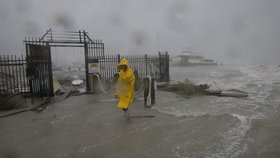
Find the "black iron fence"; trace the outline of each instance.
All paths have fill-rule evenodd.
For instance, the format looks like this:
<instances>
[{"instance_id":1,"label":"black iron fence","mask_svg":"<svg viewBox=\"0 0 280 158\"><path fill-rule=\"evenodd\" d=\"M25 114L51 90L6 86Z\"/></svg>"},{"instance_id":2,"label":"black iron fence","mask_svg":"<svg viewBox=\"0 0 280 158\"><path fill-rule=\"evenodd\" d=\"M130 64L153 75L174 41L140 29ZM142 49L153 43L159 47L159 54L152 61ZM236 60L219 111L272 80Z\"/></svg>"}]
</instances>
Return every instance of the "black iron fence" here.
<instances>
[{"instance_id":1,"label":"black iron fence","mask_svg":"<svg viewBox=\"0 0 280 158\"><path fill-rule=\"evenodd\" d=\"M22 56L18 57L14 55L7 56L1 56L0 54L0 93L3 94L21 93L24 95L28 95L30 90L28 80L26 76L27 76L27 72L26 71L27 67L27 63L26 59Z\"/></svg>"},{"instance_id":2,"label":"black iron fence","mask_svg":"<svg viewBox=\"0 0 280 158\"><path fill-rule=\"evenodd\" d=\"M40 95L49 95L50 88L50 84L51 84L47 78L49 75L49 63L47 60L31 59L26 59L23 55L19 57L14 55L6 56L0 55L0 94L5 94L20 93L25 96ZM164 81L169 81L169 56L166 51L164 54L160 53L157 55L122 55L118 54L114 55L106 55L97 58L93 56L93 57L87 59L87 63L89 64L89 73L100 73L103 84L109 84L113 78L114 74L118 72L117 66L121 58L125 58L129 61L129 65L138 76L139 78L143 78L147 75L149 75L159 82ZM95 70L93 71L90 66L93 63Z\"/></svg>"},{"instance_id":3,"label":"black iron fence","mask_svg":"<svg viewBox=\"0 0 280 158\"><path fill-rule=\"evenodd\" d=\"M124 58L128 60L130 66L133 70L138 76L139 78L143 78L147 75L149 75L159 82L165 81L169 81L169 56L167 52L163 54L159 52L159 54L157 55L122 55L118 54L114 55L105 55L101 58L97 58L93 56L89 56L88 58L89 70L89 74L92 73L99 73L101 77L103 84L109 84L112 79L114 75L114 74L118 72L117 68L118 62L119 64L120 59ZM97 70L94 71L90 68L92 64L97 67L93 67Z\"/></svg>"}]
</instances>

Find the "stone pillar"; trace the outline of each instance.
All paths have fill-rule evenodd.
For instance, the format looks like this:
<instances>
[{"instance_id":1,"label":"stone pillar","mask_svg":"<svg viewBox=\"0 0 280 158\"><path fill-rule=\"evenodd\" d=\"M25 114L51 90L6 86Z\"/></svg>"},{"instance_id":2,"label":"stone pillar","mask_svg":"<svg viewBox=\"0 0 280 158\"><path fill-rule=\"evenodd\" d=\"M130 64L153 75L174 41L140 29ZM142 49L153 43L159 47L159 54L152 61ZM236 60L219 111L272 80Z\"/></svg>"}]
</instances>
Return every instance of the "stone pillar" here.
<instances>
[{"instance_id":1,"label":"stone pillar","mask_svg":"<svg viewBox=\"0 0 280 158\"><path fill-rule=\"evenodd\" d=\"M89 77L90 92L95 93L97 93L99 90L99 84L98 77L96 75L90 74Z\"/></svg>"}]
</instances>

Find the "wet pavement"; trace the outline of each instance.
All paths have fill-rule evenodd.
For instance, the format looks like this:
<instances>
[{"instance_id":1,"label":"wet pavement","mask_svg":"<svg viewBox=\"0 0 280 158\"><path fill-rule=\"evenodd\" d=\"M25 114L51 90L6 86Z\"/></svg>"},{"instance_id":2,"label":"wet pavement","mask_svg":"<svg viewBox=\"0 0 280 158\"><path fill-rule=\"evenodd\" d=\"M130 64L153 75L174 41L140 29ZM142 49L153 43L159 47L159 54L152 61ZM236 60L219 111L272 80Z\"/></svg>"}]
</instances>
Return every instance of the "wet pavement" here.
<instances>
[{"instance_id":1,"label":"wet pavement","mask_svg":"<svg viewBox=\"0 0 280 158\"><path fill-rule=\"evenodd\" d=\"M42 113L28 112L0 119L0 157L10 157L15 158L19 157L26 158L37 158L52 157L56 158L81 157L93 157L128 158L132 157L137 158L149 157L158 158L183 157L183 155L205 155L205 152L200 151L207 148L207 142L202 143L200 140L207 141L209 135L206 131L212 133L216 133L217 126L224 123L217 119L218 124L210 129L202 125L207 123L206 119L197 118L194 122L192 117L176 117L166 114L162 114L151 108L144 107L143 100L134 102L130 109L132 116L154 115L156 117L150 118L134 118L128 121L123 118L123 112L116 107L116 102L112 101L106 101L113 99L111 95L91 95L73 96L63 101L51 103ZM182 145L186 149L180 149Z\"/></svg>"},{"instance_id":2,"label":"wet pavement","mask_svg":"<svg viewBox=\"0 0 280 158\"><path fill-rule=\"evenodd\" d=\"M231 115L227 113L215 114L209 113L197 115L193 112L186 112L190 115L174 115L174 111L185 112L177 104L190 110L196 108L207 105L218 98L211 96L198 96L187 99L170 92L156 91L156 104L151 108L145 108L143 100L136 100L130 108L132 116L154 115L156 117L142 118L133 118L127 121L123 117L123 112L117 108L117 103L114 99L112 94L91 94L76 96L71 96L65 100L59 101L60 99L56 98L57 101L50 103L46 109L40 113L34 112L26 112L0 119L0 158L74 158L78 157L85 158L163 158L222 157L261 157L268 152L258 153L261 144L265 141L272 140L273 143L280 144L276 139L268 139L265 137L260 137L258 131L260 132L266 129L271 131L278 131L278 126L272 126L268 128L261 128L253 133L249 130L251 121L238 115ZM275 157L279 156L278 147L277 145L269 150L270 157ZM276 133L273 135L266 135L278 138Z\"/></svg>"},{"instance_id":3,"label":"wet pavement","mask_svg":"<svg viewBox=\"0 0 280 158\"><path fill-rule=\"evenodd\" d=\"M122 111L116 107L116 102L107 100L113 99L111 95L91 95L73 96L63 101L51 103L46 109L40 113L32 112L27 112L0 119L0 158L13 157L11 158L21 157L25 158L36 157L94 157L174 157L175 152L172 147L181 139L176 138L176 127L183 124L182 120L167 115L161 114L150 108L145 108L143 101L135 101L130 109L132 116L155 115L155 118L134 118L128 121L124 119ZM186 133L190 132L187 127L185 129Z\"/></svg>"}]
</instances>

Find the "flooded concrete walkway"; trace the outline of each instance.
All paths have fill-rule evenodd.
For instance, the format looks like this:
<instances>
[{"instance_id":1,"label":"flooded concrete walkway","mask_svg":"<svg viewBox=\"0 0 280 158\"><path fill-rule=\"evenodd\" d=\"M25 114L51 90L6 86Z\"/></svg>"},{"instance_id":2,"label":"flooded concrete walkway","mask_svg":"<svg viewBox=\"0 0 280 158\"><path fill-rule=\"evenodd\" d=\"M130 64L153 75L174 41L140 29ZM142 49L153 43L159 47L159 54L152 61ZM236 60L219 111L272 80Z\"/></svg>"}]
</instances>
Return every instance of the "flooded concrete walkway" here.
<instances>
[{"instance_id":1,"label":"flooded concrete walkway","mask_svg":"<svg viewBox=\"0 0 280 158\"><path fill-rule=\"evenodd\" d=\"M216 153L220 153L221 149L228 147L221 143L224 139L224 135L220 134L227 132L230 126L237 126L241 123L238 119L228 115L223 115L212 117L208 115L204 115L197 117L177 117L159 112L154 108L162 103L158 102L151 108L145 108L143 101L135 101L131 107L131 114L135 116L152 115L156 117L150 118L134 118L128 121L124 119L122 111L116 107L116 102L109 101L103 102L103 100L113 99L112 96L103 95L91 95L73 96L63 101L51 103L45 110L40 113L32 112L27 112L0 119L0 158L39 158L75 158L79 157L86 158L141 158L145 157L156 158L197 157L215 157ZM165 92L157 92L158 95L165 96L173 95ZM231 155L230 151L222 150L226 152L222 155Z\"/></svg>"},{"instance_id":2,"label":"flooded concrete walkway","mask_svg":"<svg viewBox=\"0 0 280 158\"><path fill-rule=\"evenodd\" d=\"M132 115L143 115L152 114L157 116L154 118L136 118L126 122L122 116L122 111L116 107L116 102L101 102L109 98L103 95L85 95L81 96L70 97L66 100L50 104L47 109L40 113L32 112L27 112L0 119L0 128L0 157L90 157L141 157L152 154L157 149L161 143L164 132L162 124L164 119L173 122L171 117L160 115L156 112L150 109L144 108L143 102L135 101L131 108ZM165 120L163 124L168 124Z\"/></svg>"},{"instance_id":3,"label":"flooded concrete walkway","mask_svg":"<svg viewBox=\"0 0 280 158\"><path fill-rule=\"evenodd\" d=\"M59 158L68 157L123 157L175 157L179 150L175 144L182 143L186 137L192 138L190 134L192 132L184 118L176 118L172 116L161 114L150 108L145 108L142 101L135 101L131 108L131 115L155 115L155 118L135 118L128 121L124 120L122 113L116 106L116 102L101 102L109 97L105 95L85 95L81 96L70 97L66 100L50 104L42 113L28 112L0 119L0 157L20 157L24 158L39 157L55 157ZM182 135L186 136L182 140Z\"/></svg>"}]
</instances>

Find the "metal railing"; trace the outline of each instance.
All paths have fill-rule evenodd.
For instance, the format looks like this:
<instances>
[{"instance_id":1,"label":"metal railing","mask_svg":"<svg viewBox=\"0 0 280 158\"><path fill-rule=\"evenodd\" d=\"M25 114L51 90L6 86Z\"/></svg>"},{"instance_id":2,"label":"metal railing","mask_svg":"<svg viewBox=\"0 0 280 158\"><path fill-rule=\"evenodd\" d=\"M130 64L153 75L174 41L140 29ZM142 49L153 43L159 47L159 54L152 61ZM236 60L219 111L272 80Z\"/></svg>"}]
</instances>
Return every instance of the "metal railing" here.
<instances>
[{"instance_id":1,"label":"metal railing","mask_svg":"<svg viewBox=\"0 0 280 158\"><path fill-rule=\"evenodd\" d=\"M0 55L0 93L3 94L22 93L23 95L27 95L30 92L26 69L27 67L27 63L26 59L22 56L18 57L16 55L12 55L8 56L9 55L3 56Z\"/></svg>"},{"instance_id":2,"label":"metal railing","mask_svg":"<svg viewBox=\"0 0 280 158\"><path fill-rule=\"evenodd\" d=\"M105 54L103 58L97 58L94 56L89 57L88 59L88 63L94 63L99 64L99 73L101 77L103 84L109 84L112 79L114 76L114 74L118 72L117 67L120 60L120 59L124 58L128 60L130 66L135 73L137 73L138 77L143 79L144 77L148 75L152 77L157 81L159 82L164 81L169 81L170 77L169 76L169 56L167 52L165 54L159 53L159 55L122 55L118 54L112 55L106 55Z\"/></svg>"}]
</instances>

